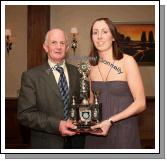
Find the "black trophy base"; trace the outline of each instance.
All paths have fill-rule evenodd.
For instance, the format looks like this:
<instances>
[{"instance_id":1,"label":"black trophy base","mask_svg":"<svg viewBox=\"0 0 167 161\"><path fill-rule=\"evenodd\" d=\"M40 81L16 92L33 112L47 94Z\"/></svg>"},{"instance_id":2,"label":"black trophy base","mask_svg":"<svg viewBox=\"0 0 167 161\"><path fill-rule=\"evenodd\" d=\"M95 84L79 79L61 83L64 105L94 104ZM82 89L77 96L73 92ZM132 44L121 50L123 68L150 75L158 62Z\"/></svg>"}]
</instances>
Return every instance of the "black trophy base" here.
<instances>
[{"instance_id":1,"label":"black trophy base","mask_svg":"<svg viewBox=\"0 0 167 161\"><path fill-rule=\"evenodd\" d=\"M76 132L83 133L89 133L98 132L102 132L102 130L98 128L99 129L91 129L91 126L94 126L92 125L77 125L77 129L75 129Z\"/></svg>"},{"instance_id":2,"label":"black trophy base","mask_svg":"<svg viewBox=\"0 0 167 161\"><path fill-rule=\"evenodd\" d=\"M77 125L77 129L76 130L77 132L88 133L92 131L91 128L91 126L89 125Z\"/></svg>"}]
</instances>

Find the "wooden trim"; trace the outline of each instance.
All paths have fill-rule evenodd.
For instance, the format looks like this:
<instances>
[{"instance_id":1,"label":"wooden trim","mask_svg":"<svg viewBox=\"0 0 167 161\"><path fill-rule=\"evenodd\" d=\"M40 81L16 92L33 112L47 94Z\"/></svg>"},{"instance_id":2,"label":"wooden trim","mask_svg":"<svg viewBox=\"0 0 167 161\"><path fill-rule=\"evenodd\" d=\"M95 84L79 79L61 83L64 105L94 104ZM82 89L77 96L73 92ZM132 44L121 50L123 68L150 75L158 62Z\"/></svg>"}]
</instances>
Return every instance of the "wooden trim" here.
<instances>
[{"instance_id":1,"label":"wooden trim","mask_svg":"<svg viewBox=\"0 0 167 161\"><path fill-rule=\"evenodd\" d=\"M155 96L146 96L146 101L155 101Z\"/></svg>"},{"instance_id":2,"label":"wooden trim","mask_svg":"<svg viewBox=\"0 0 167 161\"><path fill-rule=\"evenodd\" d=\"M45 6L47 5L41 6L35 5L33 6L28 6L28 23L27 40L27 69L43 64L43 63L46 59L45 60L46 55L44 50L43 48L43 44L45 37L46 32L49 30L50 26L50 6Z\"/></svg>"},{"instance_id":3,"label":"wooden trim","mask_svg":"<svg viewBox=\"0 0 167 161\"><path fill-rule=\"evenodd\" d=\"M30 129L21 125L17 119L17 98L11 98L7 97L9 98L5 98L5 148L28 148L30 143Z\"/></svg>"},{"instance_id":4,"label":"wooden trim","mask_svg":"<svg viewBox=\"0 0 167 161\"><path fill-rule=\"evenodd\" d=\"M154 149L155 147L155 97L153 96L149 97L146 97L146 107L147 107L145 111L140 114L139 115L139 125L140 135L141 143L143 148L147 148Z\"/></svg>"}]
</instances>

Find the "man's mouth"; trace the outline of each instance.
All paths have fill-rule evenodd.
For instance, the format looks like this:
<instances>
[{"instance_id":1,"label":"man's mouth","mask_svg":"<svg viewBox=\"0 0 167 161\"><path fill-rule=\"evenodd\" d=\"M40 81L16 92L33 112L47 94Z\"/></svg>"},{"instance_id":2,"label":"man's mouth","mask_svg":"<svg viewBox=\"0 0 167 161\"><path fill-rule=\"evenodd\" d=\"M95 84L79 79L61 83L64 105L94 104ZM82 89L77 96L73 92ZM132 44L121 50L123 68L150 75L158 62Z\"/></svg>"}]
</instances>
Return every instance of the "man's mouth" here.
<instances>
[{"instance_id":1,"label":"man's mouth","mask_svg":"<svg viewBox=\"0 0 167 161\"><path fill-rule=\"evenodd\" d=\"M54 52L57 54L61 54L61 52Z\"/></svg>"}]
</instances>

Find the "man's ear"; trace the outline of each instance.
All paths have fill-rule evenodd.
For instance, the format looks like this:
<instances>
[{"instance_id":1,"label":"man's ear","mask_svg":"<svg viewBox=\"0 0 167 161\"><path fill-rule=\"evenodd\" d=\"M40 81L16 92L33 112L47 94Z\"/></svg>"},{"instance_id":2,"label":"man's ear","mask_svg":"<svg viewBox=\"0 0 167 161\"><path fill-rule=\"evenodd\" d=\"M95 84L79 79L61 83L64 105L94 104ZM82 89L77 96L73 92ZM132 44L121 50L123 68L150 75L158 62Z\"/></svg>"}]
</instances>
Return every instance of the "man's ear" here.
<instances>
[{"instance_id":1,"label":"man's ear","mask_svg":"<svg viewBox=\"0 0 167 161\"><path fill-rule=\"evenodd\" d=\"M48 53L48 47L46 43L45 44L44 42L43 47L46 53Z\"/></svg>"},{"instance_id":2,"label":"man's ear","mask_svg":"<svg viewBox=\"0 0 167 161\"><path fill-rule=\"evenodd\" d=\"M66 47L66 51L67 53L69 49L69 45L67 45Z\"/></svg>"}]
</instances>

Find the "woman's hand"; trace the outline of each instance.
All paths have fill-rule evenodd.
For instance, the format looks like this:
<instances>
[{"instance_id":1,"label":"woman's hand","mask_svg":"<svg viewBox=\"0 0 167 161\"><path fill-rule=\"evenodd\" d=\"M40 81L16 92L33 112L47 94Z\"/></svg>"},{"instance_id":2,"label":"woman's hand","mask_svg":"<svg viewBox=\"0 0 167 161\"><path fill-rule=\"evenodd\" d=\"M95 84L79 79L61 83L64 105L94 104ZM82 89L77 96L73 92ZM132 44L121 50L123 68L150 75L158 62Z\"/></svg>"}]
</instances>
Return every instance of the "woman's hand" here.
<instances>
[{"instance_id":1,"label":"woman's hand","mask_svg":"<svg viewBox=\"0 0 167 161\"><path fill-rule=\"evenodd\" d=\"M109 130L112 125L110 121L109 120L105 120L100 123L91 127L92 131L92 132L89 133L97 135L107 136Z\"/></svg>"}]
</instances>

